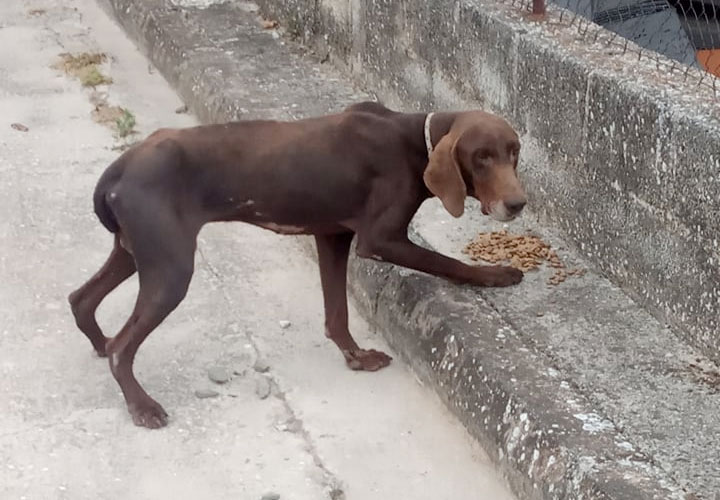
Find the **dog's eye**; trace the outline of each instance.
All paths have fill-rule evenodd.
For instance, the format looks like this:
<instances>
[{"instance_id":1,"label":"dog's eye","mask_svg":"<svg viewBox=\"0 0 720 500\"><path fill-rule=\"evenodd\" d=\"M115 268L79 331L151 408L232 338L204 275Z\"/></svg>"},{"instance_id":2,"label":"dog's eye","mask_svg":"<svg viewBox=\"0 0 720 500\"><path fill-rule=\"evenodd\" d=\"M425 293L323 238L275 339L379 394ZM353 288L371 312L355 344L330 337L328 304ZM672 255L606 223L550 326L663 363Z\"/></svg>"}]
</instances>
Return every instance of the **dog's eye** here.
<instances>
[{"instance_id":1,"label":"dog's eye","mask_svg":"<svg viewBox=\"0 0 720 500\"><path fill-rule=\"evenodd\" d=\"M474 158L474 160L476 164L483 164L485 163L492 158L492 154L490 151L486 150L479 150L475 153Z\"/></svg>"},{"instance_id":2,"label":"dog's eye","mask_svg":"<svg viewBox=\"0 0 720 500\"><path fill-rule=\"evenodd\" d=\"M512 147L509 152L509 156L512 162L517 166L518 161L519 157L519 151L520 153L519 147Z\"/></svg>"}]
</instances>

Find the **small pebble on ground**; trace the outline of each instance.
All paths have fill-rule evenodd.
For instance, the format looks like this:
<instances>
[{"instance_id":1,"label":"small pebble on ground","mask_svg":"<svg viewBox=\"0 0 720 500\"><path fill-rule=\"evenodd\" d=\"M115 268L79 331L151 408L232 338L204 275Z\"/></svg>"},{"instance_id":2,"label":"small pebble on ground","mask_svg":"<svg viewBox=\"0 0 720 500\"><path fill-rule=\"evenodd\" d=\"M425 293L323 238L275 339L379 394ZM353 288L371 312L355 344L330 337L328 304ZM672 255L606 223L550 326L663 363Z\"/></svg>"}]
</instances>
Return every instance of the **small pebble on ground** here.
<instances>
[{"instance_id":1,"label":"small pebble on ground","mask_svg":"<svg viewBox=\"0 0 720 500\"><path fill-rule=\"evenodd\" d=\"M345 495L343 490L339 488L334 488L330 491L329 495L331 500L343 500L345 499Z\"/></svg>"},{"instance_id":2,"label":"small pebble on ground","mask_svg":"<svg viewBox=\"0 0 720 500\"><path fill-rule=\"evenodd\" d=\"M219 367L211 367L207 373L209 379L213 382L217 384L224 384L230 380L230 376L229 372L225 368Z\"/></svg>"},{"instance_id":3,"label":"small pebble on ground","mask_svg":"<svg viewBox=\"0 0 720 500\"><path fill-rule=\"evenodd\" d=\"M270 365L264 359L260 358L258 358L255 363L253 367L256 372L263 373L268 372L270 369Z\"/></svg>"},{"instance_id":4,"label":"small pebble on ground","mask_svg":"<svg viewBox=\"0 0 720 500\"><path fill-rule=\"evenodd\" d=\"M195 391L195 396L200 399L214 398L220 395L218 392L211 389L199 389Z\"/></svg>"},{"instance_id":5,"label":"small pebble on ground","mask_svg":"<svg viewBox=\"0 0 720 500\"><path fill-rule=\"evenodd\" d=\"M258 397L263 400L269 396L271 392L271 388L270 381L265 377L261 377L257 379L256 384L255 392Z\"/></svg>"}]
</instances>

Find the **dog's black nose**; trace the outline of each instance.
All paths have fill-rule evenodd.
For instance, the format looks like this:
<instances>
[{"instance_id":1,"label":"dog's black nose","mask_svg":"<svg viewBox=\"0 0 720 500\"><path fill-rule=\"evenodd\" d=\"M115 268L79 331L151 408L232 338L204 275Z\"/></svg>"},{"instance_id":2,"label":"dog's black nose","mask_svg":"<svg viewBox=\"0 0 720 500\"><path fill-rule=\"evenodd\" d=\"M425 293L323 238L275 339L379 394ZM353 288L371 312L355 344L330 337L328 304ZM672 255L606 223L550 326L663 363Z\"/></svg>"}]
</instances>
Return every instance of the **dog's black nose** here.
<instances>
[{"instance_id":1,"label":"dog's black nose","mask_svg":"<svg viewBox=\"0 0 720 500\"><path fill-rule=\"evenodd\" d=\"M509 212L513 214L517 214L523 209L527 202L527 200L523 199L517 199L515 200L510 200L505 202L506 207Z\"/></svg>"}]
</instances>

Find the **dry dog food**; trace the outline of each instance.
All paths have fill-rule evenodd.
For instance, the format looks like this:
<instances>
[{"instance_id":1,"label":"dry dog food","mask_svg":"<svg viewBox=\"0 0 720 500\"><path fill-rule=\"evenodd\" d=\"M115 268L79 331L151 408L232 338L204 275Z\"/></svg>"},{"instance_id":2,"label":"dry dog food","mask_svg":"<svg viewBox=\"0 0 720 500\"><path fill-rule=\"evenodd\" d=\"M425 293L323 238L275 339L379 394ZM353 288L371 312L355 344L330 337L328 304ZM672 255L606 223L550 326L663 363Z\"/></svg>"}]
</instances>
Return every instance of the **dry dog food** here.
<instances>
[{"instance_id":1,"label":"dry dog food","mask_svg":"<svg viewBox=\"0 0 720 500\"><path fill-rule=\"evenodd\" d=\"M581 275L585 272L579 269L567 269L557 254L549 245L536 236L528 234L524 235L513 235L504 230L495 232L478 234L462 251L475 261L480 260L495 264L505 263L524 272L537 269L545 262L551 267L555 269L555 273L548 279L548 284L557 285L565 281L568 277Z\"/></svg>"}]
</instances>

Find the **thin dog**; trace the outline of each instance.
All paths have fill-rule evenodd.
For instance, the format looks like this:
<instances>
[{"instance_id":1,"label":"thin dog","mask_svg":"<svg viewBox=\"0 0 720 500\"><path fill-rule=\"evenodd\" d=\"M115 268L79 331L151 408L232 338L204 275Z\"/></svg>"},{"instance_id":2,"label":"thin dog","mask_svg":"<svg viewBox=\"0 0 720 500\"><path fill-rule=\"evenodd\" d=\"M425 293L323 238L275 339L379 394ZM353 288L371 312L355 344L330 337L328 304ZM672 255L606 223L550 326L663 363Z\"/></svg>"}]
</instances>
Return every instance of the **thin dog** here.
<instances>
[{"instance_id":1,"label":"thin dog","mask_svg":"<svg viewBox=\"0 0 720 500\"><path fill-rule=\"evenodd\" d=\"M352 239L357 236L356 252L359 257L378 259L461 283L487 287L515 285L523 279L521 271L505 266L470 266L410 242L407 227L423 200L436 195L451 215L461 217L467 195L480 200L483 213L501 221L511 220L519 214L528 201L516 174L520 144L516 131L500 117L481 111L450 113L409 114L392 111L378 103L366 102L351 106L339 114L290 122L248 121L180 129L160 129L122 155L101 175L94 194L94 209L102 224L115 235L115 244L104 266L86 283L68 297L78 328L87 336L99 356L108 356L111 371L121 388L134 424L156 429L167 424L167 413L140 385L133 374L133 360L141 343L184 299L193 273L197 234L206 222L242 221L283 234L313 234L316 240L324 303L326 336L337 345L351 370L375 371L389 365L391 357L377 350L360 348L349 332L346 287L347 262ZM106 338L95 320L95 311L107 294L137 271L139 276L139 292L133 312L116 337Z\"/></svg>"}]
</instances>

